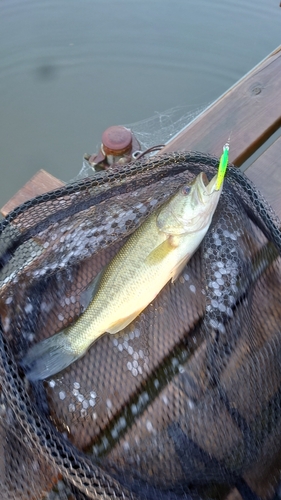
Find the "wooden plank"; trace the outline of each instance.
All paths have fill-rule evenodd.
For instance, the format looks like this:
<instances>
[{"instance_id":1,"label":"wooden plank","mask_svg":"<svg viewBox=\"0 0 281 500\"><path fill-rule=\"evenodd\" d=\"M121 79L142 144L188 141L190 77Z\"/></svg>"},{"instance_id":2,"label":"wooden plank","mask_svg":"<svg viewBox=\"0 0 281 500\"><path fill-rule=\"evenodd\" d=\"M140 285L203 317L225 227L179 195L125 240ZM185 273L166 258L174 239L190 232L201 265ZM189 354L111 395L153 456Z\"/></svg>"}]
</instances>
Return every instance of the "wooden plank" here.
<instances>
[{"instance_id":1,"label":"wooden plank","mask_svg":"<svg viewBox=\"0 0 281 500\"><path fill-rule=\"evenodd\" d=\"M196 150L220 156L223 146L230 136L230 161L239 166L281 126L281 100L280 96L281 80L281 45L276 50L231 88L192 122L177 136L169 142L162 152L185 150Z\"/></svg>"},{"instance_id":2,"label":"wooden plank","mask_svg":"<svg viewBox=\"0 0 281 500\"><path fill-rule=\"evenodd\" d=\"M266 199L271 205L281 220L281 145L281 137L279 137L245 172L248 177L254 182Z\"/></svg>"},{"instance_id":3,"label":"wooden plank","mask_svg":"<svg viewBox=\"0 0 281 500\"><path fill-rule=\"evenodd\" d=\"M18 206L22 203L40 194L43 194L51 190L55 189L64 185L64 183L44 170L42 168L2 207L1 211L2 215L6 216L9 212Z\"/></svg>"}]
</instances>

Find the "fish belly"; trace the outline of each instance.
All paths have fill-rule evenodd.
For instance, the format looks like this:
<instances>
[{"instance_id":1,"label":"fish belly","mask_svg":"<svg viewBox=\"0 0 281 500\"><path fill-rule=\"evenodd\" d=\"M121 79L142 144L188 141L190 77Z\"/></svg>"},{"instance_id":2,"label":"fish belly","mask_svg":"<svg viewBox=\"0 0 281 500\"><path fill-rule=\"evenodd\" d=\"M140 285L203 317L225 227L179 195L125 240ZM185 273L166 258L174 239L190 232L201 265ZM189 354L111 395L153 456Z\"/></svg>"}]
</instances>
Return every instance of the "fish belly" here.
<instances>
[{"instance_id":1,"label":"fish belly","mask_svg":"<svg viewBox=\"0 0 281 500\"><path fill-rule=\"evenodd\" d=\"M129 262L123 262L122 270L119 268L119 279L116 287L108 282L104 289L103 298L105 306L102 314L101 323L104 325L99 327L99 331L103 330L105 332L116 333L124 328L140 314L155 298L167 283L178 276L201 242L204 236L205 232L201 230L200 234L196 233L189 235L182 236L179 240L178 246L172 246L162 258L152 264L149 258L144 259L136 265L129 269ZM99 300L103 300L100 295ZM115 293L111 292L115 289Z\"/></svg>"}]
</instances>

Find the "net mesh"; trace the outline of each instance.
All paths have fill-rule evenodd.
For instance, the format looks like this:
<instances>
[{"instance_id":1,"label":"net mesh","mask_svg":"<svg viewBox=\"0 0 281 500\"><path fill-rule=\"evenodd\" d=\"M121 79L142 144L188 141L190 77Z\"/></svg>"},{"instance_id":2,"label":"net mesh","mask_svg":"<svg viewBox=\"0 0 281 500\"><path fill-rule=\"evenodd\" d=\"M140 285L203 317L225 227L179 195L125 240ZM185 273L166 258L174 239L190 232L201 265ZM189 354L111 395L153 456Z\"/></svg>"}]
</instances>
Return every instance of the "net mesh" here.
<instances>
[{"instance_id":1,"label":"net mesh","mask_svg":"<svg viewBox=\"0 0 281 500\"><path fill-rule=\"evenodd\" d=\"M218 158L198 153L175 153L135 162L121 168L99 173L28 201L9 214L0 226L0 390L0 484L3 499L88 499L92 498L153 499L223 498L235 485L243 497L272 498L279 482L281 434L281 378L280 355L281 281L280 264L281 238L279 220L251 182L234 167L229 167L221 197L210 228L200 247L174 284L168 283L155 299L130 325L115 335L104 334L89 350L86 355L59 374L44 382L28 383L20 366L20 361L30 346L64 328L77 319L83 309L83 292L103 267L109 262L133 231L182 184L204 171L210 178L217 170Z\"/></svg>"}]
</instances>

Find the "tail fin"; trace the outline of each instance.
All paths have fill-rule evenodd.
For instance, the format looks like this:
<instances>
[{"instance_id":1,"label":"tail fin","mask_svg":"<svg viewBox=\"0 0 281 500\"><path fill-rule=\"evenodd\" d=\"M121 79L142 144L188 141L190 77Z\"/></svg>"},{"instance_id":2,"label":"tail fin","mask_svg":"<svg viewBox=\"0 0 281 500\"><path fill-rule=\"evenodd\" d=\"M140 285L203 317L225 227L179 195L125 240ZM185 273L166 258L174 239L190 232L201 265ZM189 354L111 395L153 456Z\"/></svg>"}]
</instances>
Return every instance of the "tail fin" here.
<instances>
[{"instance_id":1,"label":"tail fin","mask_svg":"<svg viewBox=\"0 0 281 500\"><path fill-rule=\"evenodd\" d=\"M62 331L55 335L38 343L29 349L27 353L20 363L25 372L27 378L32 381L43 380L63 370L85 353L78 353L72 349L66 334Z\"/></svg>"}]
</instances>

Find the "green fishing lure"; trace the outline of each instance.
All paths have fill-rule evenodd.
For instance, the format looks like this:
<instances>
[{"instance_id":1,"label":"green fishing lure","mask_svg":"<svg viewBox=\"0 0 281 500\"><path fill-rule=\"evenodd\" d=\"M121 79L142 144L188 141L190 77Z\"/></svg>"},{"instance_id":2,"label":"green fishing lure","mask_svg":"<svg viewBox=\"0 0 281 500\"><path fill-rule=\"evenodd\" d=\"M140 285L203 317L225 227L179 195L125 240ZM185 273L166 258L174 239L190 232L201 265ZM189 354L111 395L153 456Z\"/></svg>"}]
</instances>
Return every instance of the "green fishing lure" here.
<instances>
[{"instance_id":1,"label":"green fishing lure","mask_svg":"<svg viewBox=\"0 0 281 500\"><path fill-rule=\"evenodd\" d=\"M220 158L217 181L216 185L216 189L219 190L222 184L226 171L228 163L229 153L229 143L226 143L223 147L223 152Z\"/></svg>"}]
</instances>

